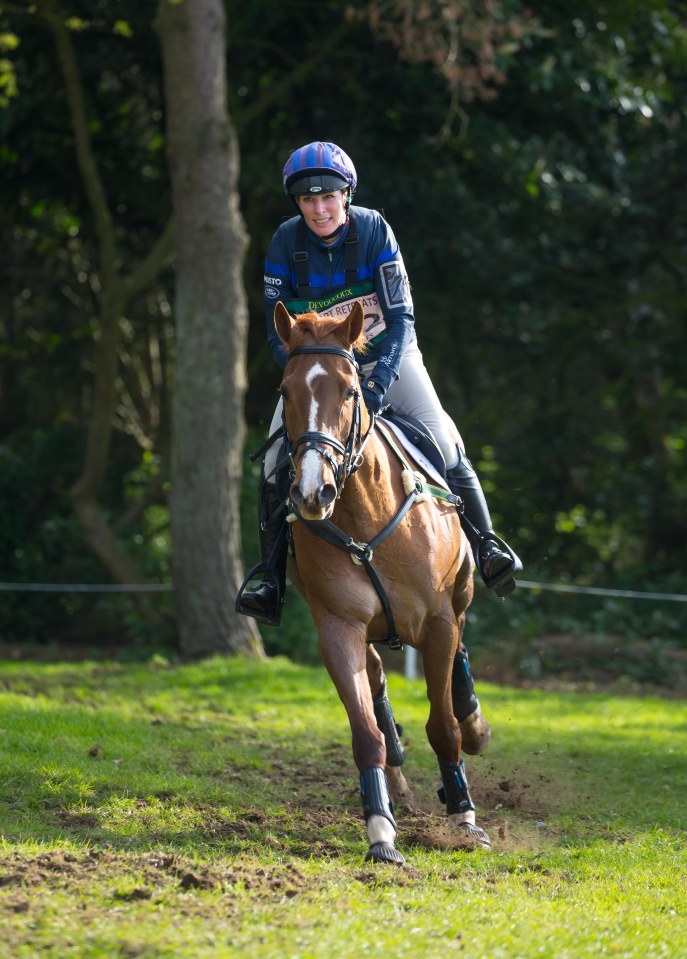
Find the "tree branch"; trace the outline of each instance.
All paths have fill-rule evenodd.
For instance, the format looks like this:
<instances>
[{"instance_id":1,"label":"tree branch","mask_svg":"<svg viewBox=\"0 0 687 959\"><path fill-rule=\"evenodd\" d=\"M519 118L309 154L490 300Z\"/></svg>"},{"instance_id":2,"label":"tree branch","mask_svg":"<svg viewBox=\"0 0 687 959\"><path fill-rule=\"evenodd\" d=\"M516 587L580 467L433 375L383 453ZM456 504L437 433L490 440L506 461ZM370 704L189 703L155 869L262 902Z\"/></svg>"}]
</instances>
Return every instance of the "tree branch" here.
<instances>
[{"instance_id":1,"label":"tree branch","mask_svg":"<svg viewBox=\"0 0 687 959\"><path fill-rule=\"evenodd\" d=\"M335 30L323 39L314 55L308 59L302 60L296 68L286 74L280 82L273 84L248 106L243 109L235 110L234 120L238 128L252 122L263 113L274 103L284 98L290 88L303 80L323 61L328 58L351 27L350 21L344 20Z\"/></svg>"},{"instance_id":2,"label":"tree branch","mask_svg":"<svg viewBox=\"0 0 687 959\"><path fill-rule=\"evenodd\" d=\"M145 258L130 275L122 278L121 283L122 300L125 306L152 283L164 267L173 262L175 249L174 236L174 220L171 216L165 226L163 231Z\"/></svg>"},{"instance_id":3,"label":"tree branch","mask_svg":"<svg viewBox=\"0 0 687 959\"><path fill-rule=\"evenodd\" d=\"M103 273L102 280L104 287L109 287L115 281L116 259L115 230L104 188L98 172L88 128L81 81L72 40L55 0L39 0L39 8L45 15L45 19L54 38L65 83L66 94L73 126L77 162L93 217L94 224L101 252L100 261Z\"/></svg>"}]
</instances>

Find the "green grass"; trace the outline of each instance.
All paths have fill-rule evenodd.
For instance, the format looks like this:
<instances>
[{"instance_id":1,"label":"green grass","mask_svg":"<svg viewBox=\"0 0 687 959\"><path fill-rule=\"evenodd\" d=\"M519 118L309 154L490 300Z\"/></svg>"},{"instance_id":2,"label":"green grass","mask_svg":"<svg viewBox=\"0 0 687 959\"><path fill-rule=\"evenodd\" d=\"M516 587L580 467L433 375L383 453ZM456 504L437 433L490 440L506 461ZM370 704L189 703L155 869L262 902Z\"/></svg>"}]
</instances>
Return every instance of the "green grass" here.
<instances>
[{"instance_id":1,"label":"green grass","mask_svg":"<svg viewBox=\"0 0 687 959\"><path fill-rule=\"evenodd\" d=\"M423 683L390 676L392 703L407 740L406 774L417 795L421 811L399 816L399 845L409 861L403 870L365 865L366 842L345 714L325 671L275 659L263 663L233 658L177 667L157 657L146 665L2 663L0 677L0 957L254 957L277 959L435 957L449 954L474 959L677 957L687 955L687 801L687 710L683 701L478 686L495 734L487 755L467 762L479 819L494 841L493 851L461 852L450 849L436 797L436 763L423 735L428 708Z\"/></svg>"}]
</instances>

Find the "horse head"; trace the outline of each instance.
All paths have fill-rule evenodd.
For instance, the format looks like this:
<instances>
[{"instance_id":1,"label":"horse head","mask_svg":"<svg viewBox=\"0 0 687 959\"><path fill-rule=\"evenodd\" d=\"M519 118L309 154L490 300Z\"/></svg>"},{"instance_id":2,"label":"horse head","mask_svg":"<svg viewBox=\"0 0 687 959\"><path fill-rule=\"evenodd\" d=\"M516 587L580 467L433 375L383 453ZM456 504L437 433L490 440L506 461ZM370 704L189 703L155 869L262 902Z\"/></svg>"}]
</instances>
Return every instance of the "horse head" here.
<instances>
[{"instance_id":1,"label":"horse head","mask_svg":"<svg viewBox=\"0 0 687 959\"><path fill-rule=\"evenodd\" d=\"M280 389L283 400L285 428L292 462L293 478L290 490L291 501L304 519L318 521L330 517L348 475L356 468L362 432L369 424L360 389L358 369L353 350L364 350L363 311L359 303L354 304L349 314L343 319L324 317L312 312L292 317L280 301L275 308L275 327L289 354Z\"/></svg>"}]
</instances>

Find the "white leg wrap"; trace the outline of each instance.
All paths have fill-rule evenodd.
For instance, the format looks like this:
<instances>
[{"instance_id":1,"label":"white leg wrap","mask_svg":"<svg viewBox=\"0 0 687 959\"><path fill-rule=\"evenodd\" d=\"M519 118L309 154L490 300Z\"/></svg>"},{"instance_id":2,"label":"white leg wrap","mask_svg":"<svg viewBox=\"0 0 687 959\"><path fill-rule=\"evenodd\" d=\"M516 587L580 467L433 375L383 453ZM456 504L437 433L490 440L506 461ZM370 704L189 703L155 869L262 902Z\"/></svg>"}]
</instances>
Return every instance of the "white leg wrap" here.
<instances>
[{"instance_id":1,"label":"white leg wrap","mask_svg":"<svg viewBox=\"0 0 687 959\"><path fill-rule=\"evenodd\" d=\"M374 814L369 817L366 824L367 833L370 845L374 845L375 843L384 842L393 844L396 835L396 831L390 821L384 816Z\"/></svg>"},{"instance_id":2,"label":"white leg wrap","mask_svg":"<svg viewBox=\"0 0 687 959\"><path fill-rule=\"evenodd\" d=\"M476 824L475 810L466 811L468 812L452 814L448 816L449 823L456 824L467 823L472 825Z\"/></svg>"}]
</instances>

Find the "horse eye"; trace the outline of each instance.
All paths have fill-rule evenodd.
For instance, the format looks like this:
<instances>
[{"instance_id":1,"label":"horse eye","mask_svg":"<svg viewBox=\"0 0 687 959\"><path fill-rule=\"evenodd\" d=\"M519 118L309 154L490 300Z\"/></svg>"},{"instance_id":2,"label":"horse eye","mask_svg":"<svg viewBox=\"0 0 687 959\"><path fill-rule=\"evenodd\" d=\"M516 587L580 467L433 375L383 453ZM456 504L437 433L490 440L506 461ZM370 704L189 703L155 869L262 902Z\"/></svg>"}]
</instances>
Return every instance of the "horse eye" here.
<instances>
[{"instance_id":1,"label":"horse eye","mask_svg":"<svg viewBox=\"0 0 687 959\"><path fill-rule=\"evenodd\" d=\"M288 398L288 394L287 390L283 387L280 387L279 391L283 401L286 402Z\"/></svg>"},{"instance_id":2,"label":"horse eye","mask_svg":"<svg viewBox=\"0 0 687 959\"><path fill-rule=\"evenodd\" d=\"M350 386L347 390L346 395L346 399L349 399L355 396L356 392L357 392L355 387L354 386Z\"/></svg>"}]
</instances>

